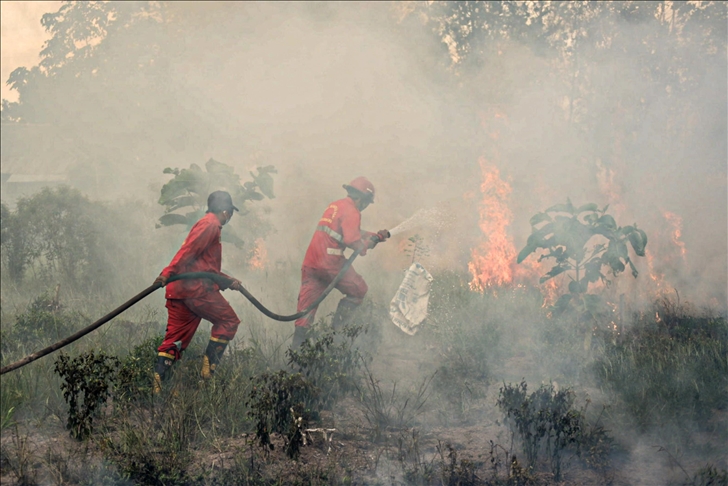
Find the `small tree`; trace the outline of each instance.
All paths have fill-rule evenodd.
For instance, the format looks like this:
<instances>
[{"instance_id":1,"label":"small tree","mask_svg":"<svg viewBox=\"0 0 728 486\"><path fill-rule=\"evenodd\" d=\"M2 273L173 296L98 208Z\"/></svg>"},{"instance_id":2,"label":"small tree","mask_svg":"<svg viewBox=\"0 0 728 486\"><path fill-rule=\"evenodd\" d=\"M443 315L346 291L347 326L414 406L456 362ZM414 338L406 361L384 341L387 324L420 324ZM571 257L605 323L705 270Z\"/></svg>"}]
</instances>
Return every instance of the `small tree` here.
<instances>
[{"instance_id":1,"label":"small tree","mask_svg":"<svg viewBox=\"0 0 728 486\"><path fill-rule=\"evenodd\" d=\"M104 254L99 222L110 215L107 207L92 202L78 190L67 186L47 187L35 194L17 199L17 207L13 211L2 205L0 226L3 270L7 269L9 275L13 281L20 282L29 269L40 271L40 276L46 279L62 277L69 284L90 288L100 286L105 279L104 270L109 264Z\"/></svg>"},{"instance_id":2,"label":"small tree","mask_svg":"<svg viewBox=\"0 0 728 486\"><path fill-rule=\"evenodd\" d=\"M604 266L615 276L622 272L629 266L633 277L637 278L638 272L628 252L628 242L637 256L644 256L647 239L646 233L635 225L619 227L613 217L607 214L608 205L600 210L593 202L576 208L567 197L567 204L559 204L533 216L530 221L532 232L525 247L518 253L517 262L520 263L532 253L540 249L547 251L539 257L539 262L552 257L556 262L549 272L540 279L540 284L567 271L571 281L568 288L569 293L561 297L554 306L555 310L562 311L570 304L575 304L593 316L601 302L600 296L587 294L589 285L600 280L606 284L610 283L603 271Z\"/></svg>"},{"instance_id":3,"label":"small tree","mask_svg":"<svg viewBox=\"0 0 728 486\"><path fill-rule=\"evenodd\" d=\"M69 406L68 420L66 426L72 437L80 440L87 439L93 430L93 421L111 393L113 385L116 381L119 364L118 358L108 355L103 352L96 353L92 350L72 358L62 353L57 359L54 366L54 370L63 380L61 387L64 398Z\"/></svg>"},{"instance_id":4,"label":"small tree","mask_svg":"<svg viewBox=\"0 0 728 486\"><path fill-rule=\"evenodd\" d=\"M240 208L242 214L248 214L243 205L247 201L259 201L266 197L270 199L274 198L272 174L277 172L273 165L256 168L257 175L250 171L253 180L242 183L232 167L211 158L205 165L205 170L193 163L188 169L164 168L164 174L174 174L173 178L162 187L159 203L165 207L165 214L160 218L157 227L181 224L189 228L204 215L208 195L215 190L225 190L229 192L236 206ZM244 242L227 224L222 234L222 241L232 243L239 247L243 246Z\"/></svg>"},{"instance_id":5,"label":"small tree","mask_svg":"<svg viewBox=\"0 0 728 486\"><path fill-rule=\"evenodd\" d=\"M415 236L408 238L406 246L402 249L404 254L411 257L411 264L423 257L429 256L430 252L430 248L424 242L424 238L418 234L413 235Z\"/></svg>"}]
</instances>

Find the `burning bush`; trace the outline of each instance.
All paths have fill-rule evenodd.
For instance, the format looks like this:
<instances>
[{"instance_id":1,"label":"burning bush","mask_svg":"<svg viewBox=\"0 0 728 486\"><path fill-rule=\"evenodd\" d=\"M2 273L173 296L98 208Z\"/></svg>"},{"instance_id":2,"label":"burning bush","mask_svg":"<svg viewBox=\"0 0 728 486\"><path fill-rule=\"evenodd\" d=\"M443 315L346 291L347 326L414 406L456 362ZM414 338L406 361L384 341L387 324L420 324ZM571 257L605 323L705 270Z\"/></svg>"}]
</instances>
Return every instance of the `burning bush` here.
<instances>
[{"instance_id":1,"label":"burning bush","mask_svg":"<svg viewBox=\"0 0 728 486\"><path fill-rule=\"evenodd\" d=\"M568 287L569 293L561 296L552 309L557 313L562 313L569 307L576 309L580 315L594 321L598 315L603 314L603 302L599 295L587 293L590 285L599 281L609 285L609 281L602 268L606 267L615 277L629 266L633 277L637 278L638 272L628 252L628 243L637 256L644 256L647 239L646 233L635 225L619 227L613 217L606 213L608 205L599 211L597 204L589 203L576 208L567 197L567 204L557 204L531 218L532 233L529 237L526 245L518 255L517 262L520 263L531 254L540 249L547 252L539 257L539 261L551 258L556 262L549 272L540 279L540 283L562 274L567 274L571 280Z\"/></svg>"}]
</instances>

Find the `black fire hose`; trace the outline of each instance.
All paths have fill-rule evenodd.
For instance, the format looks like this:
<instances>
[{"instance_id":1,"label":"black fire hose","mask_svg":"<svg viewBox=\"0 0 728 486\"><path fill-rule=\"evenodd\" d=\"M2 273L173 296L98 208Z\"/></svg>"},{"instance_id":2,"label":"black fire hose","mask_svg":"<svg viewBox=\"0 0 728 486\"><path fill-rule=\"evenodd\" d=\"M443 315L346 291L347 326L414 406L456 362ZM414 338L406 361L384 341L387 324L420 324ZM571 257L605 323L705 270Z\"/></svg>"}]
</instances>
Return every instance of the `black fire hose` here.
<instances>
[{"instance_id":1,"label":"black fire hose","mask_svg":"<svg viewBox=\"0 0 728 486\"><path fill-rule=\"evenodd\" d=\"M163 286L159 283L155 283L109 313L85 328L80 330L72 335L22 359L0 369L0 375L15 370L56 351L77 340L100 327ZM356 250L346 261L337 275L317 300L304 310L288 316L283 316L272 312L264 306L246 289L241 286L240 291L257 309L267 316L275 320L287 322L292 321L304 316L321 303L343 277L355 259L360 254L361 250ZM168 283L178 280L200 278L208 278L225 287L231 283L227 278L218 274L203 272L191 272L168 277Z\"/></svg>"}]
</instances>

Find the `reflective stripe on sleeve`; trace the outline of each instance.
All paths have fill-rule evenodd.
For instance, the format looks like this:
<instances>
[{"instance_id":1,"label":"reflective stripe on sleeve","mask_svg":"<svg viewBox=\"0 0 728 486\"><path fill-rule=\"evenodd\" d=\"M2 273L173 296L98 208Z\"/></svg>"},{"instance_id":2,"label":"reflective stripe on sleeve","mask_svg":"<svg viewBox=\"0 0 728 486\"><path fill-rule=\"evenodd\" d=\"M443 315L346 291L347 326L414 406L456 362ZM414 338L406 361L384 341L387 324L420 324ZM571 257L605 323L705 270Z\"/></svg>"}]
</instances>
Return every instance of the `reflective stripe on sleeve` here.
<instances>
[{"instance_id":1,"label":"reflective stripe on sleeve","mask_svg":"<svg viewBox=\"0 0 728 486\"><path fill-rule=\"evenodd\" d=\"M316 230L321 231L322 231L327 234L335 240L339 242L343 242L343 236L331 229L330 227L321 225L317 226Z\"/></svg>"}]
</instances>

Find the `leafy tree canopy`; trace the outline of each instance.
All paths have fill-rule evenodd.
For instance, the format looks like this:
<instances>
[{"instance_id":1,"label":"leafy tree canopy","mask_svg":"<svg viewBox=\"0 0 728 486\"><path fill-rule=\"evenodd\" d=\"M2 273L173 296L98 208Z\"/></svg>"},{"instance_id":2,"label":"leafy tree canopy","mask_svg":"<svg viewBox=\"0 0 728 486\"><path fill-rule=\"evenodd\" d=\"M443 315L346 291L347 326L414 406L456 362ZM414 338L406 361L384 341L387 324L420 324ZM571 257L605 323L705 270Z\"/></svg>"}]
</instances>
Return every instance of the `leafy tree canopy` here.
<instances>
[{"instance_id":1,"label":"leafy tree canopy","mask_svg":"<svg viewBox=\"0 0 728 486\"><path fill-rule=\"evenodd\" d=\"M234 203L240 210L241 215L247 214L245 202L274 198L272 174L278 173L273 165L257 168L255 173L249 172L253 180L242 183L239 175L235 174L234 169L230 166L210 158L205 165L205 171L195 163L186 169L172 168L163 169L165 174L172 174L174 177L162 187L159 204L165 206L165 213L159 220L158 227L181 224L190 227L205 213L208 194L216 190L224 190L230 193ZM222 235L222 239L239 247L243 246L244 242L229 225L225 225Z\"/></svg>"},{"instance_id":2,"label":"leafy tree canopy","mask_svg":"<svg viewBox=\"0 0 728 486\"><path fill-rule=\"evenodd\" d=\"M622 227L618 226L614 218L606 213L608 206L600 210L596 204L590 203L577 207L567 198L567 203L554 205L546 210L533 216L530 221L532 232L527 241L526 246L518 253L517 262L520 263L537 250L544 250L538 261L553 259L555 264L548 273L539 279L541 283L562 274L568 275L571 280L568 287L570 293L561 298L555 307L562 308L573 299L580 299L588 290L589 285L598 281L610 283L604 272L605 267L615 277L629 266L633 277L637 278L638 272L629 254L628 245L632 247L636 256L644 256L647 243L647 234L635 224ZM595 296L585 296L586 303L597 303Z\"/></svg>"}]
</instances>

